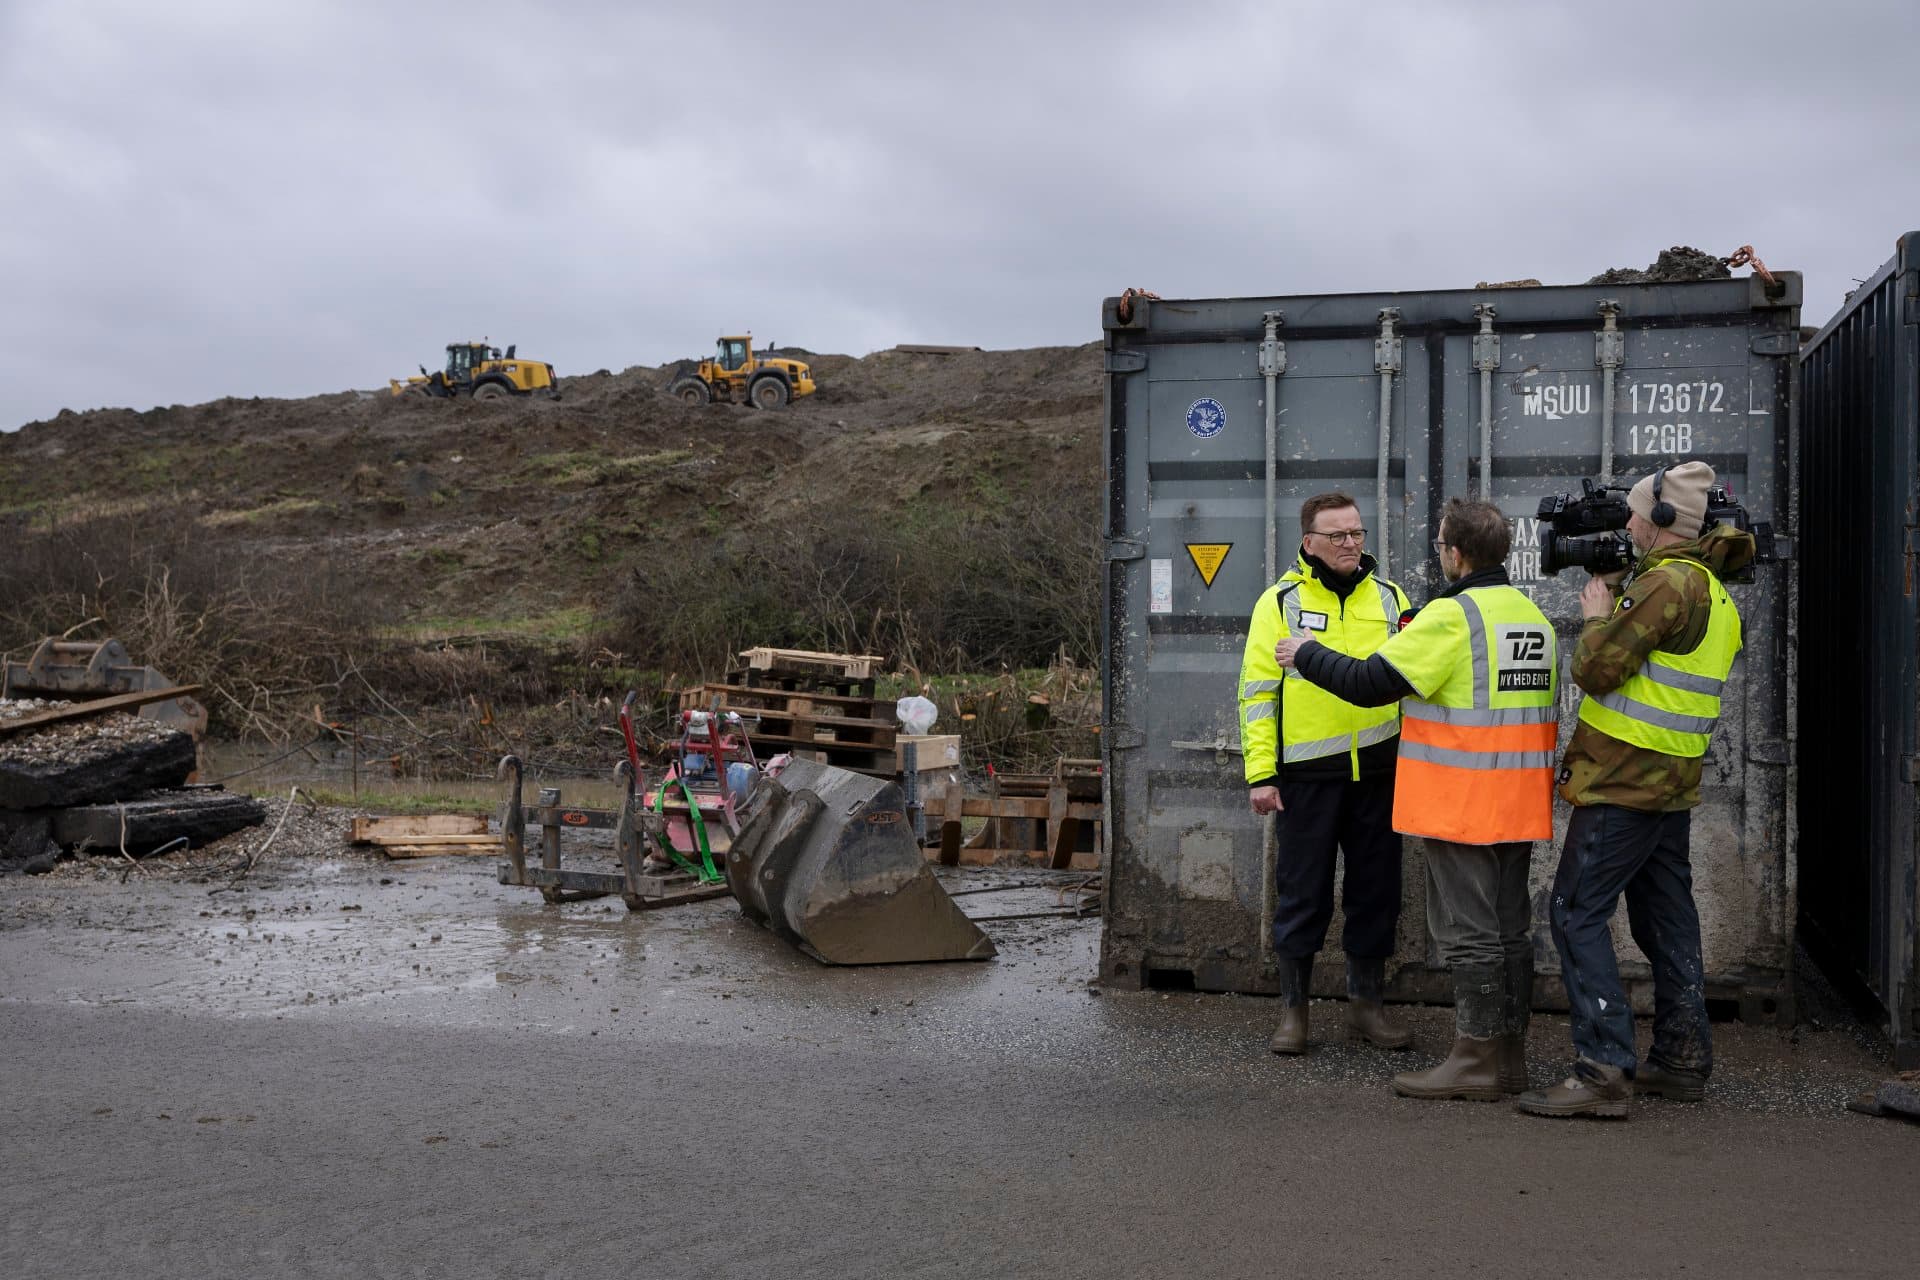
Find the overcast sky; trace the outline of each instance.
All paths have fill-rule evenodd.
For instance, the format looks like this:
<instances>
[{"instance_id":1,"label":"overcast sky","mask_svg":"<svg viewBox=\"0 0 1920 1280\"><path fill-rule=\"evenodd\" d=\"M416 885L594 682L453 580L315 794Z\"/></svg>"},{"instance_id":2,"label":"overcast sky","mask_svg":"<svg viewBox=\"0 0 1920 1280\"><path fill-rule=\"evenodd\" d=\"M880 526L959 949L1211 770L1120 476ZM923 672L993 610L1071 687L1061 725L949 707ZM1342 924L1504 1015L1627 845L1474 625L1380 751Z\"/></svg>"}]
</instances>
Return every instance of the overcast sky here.
<instances>
[{"instance_id":1,"label":"overcast sky","mask_svg":"<svg viewBox=\"0 0 1920 1280\"><path fill-rule=\"evenodd\" d=\"M1525 276L1566 284L1683 242L1724 254L1744 243L1807 278L1805 322L1818 323L1920 223L1920 3L1369 3L658 4L635 0L427 3L408 0L0 0L0 429L71 409L334 392L440 364L446 342L484 335L574 373L655 363L704 350L721 330L854 355L909 340L1015 347L1097 339L1099 299L1135 284L1171 297L1457 287Z\"/></svg>"}]
</instances>

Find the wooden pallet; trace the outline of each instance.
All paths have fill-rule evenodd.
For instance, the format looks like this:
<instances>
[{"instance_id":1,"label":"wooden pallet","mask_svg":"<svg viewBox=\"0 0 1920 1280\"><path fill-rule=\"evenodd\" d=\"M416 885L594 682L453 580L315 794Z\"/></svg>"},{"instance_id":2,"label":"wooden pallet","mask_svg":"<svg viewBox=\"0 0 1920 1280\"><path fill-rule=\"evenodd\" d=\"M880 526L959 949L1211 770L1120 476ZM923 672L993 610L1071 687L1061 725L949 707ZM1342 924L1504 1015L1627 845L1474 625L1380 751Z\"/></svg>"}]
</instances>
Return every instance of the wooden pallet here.
<instances>
[{"instance_id":1,"label":"wooden pallet","mask_svg":"<svg viewBox=\"0 0 1920 1280\"><path fill-rule=\"evenodd\" d=\"M876 675L887 659L882 655L855 655L760 647L744 650L739 655L749 670L771 672L791 672L819 674L864 680Z\"/></svg>"},{"instance_id":2,"label":"wooden pallet","mask_svg":"<svg viewBox=\"0 0 1920 1280\"><path fill-rule=\"evenodd\" d=\"M1102 804L1071 799L1065 785L1057 785L1041 796L970 796L959 786L949 788L941 800L939 815L939 847L929 850L928 857L946 865L997 863L1012 858L1043 862L1051 868L1098 870L1100 863ZM967 817L989 818L985 841L964 845L960 822ZM1026 848L1010 847L989 833L1018 830L1030 833ZM1080 849L1082 824L1092 823L1092 851Z\"/></svg>"},{"instance_id":3,"label":"wooden pallet","mask_svg":"<svg viewBox=\"0 0 1920 1280\"><path fill-rule=\"evenodd\" d=\"M896 743L899 731L896 719L879 714L872 698L820 693L710 684L681 693L681 709L713 709L736 713L749 722L748 736L760 758L784 752L839 767L891 777L898 770Z\"/></svg>"},{"instance_id":4,"label":"wooden pallet","mask_svg":"<svg viewBox=\"0 0 1920 1280\"><path fill-rule=\"evenodd\" d=\"M437 856L480 856L500 853L500 836L488 834L487 819L481 815L442 814L388 817L358 816L352 819L351 842L357 844L371 844L381 848L391 859Z\"/></svg>"}]
</instances>

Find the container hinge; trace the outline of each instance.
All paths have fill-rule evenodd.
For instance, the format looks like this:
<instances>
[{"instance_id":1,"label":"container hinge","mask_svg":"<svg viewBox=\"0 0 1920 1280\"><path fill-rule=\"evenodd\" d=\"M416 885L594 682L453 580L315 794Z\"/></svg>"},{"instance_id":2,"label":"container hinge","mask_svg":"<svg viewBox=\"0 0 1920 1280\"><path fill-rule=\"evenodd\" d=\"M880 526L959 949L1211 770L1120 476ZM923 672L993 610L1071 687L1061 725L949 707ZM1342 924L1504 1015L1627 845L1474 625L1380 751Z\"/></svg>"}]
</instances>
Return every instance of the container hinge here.
<instances>
[{"instance_id":1,"label":"container hinge","mask_svg":"<svg viewBox=\"0 0 1920 1280\"><path fill-rule=\"evenodd\" d=\"M1144 746L1146 741L1144 733L1128 725L1108 723L1100 726L1100 736L1107 751L1134 750Z\"/></svg>"},{"instance_id":2,"label":"container hinge","mask_svg":"<svg viewBox=\"0 0 1920 1280\"><path fill-rule=\"evenodd\" d=\"M1751 739L1747 745L1746 758L1753 763L1784 766L1791 763L1792 754L1787 743L1778 739Z\"/></svg>"},{"instance_id":3,"label":"container hinge","mask_svg":"<svg viewBox=\"0 0 1920 1280\"><path fill-rule=\"evenodd\" d=\"M1105 371L1109 373L1131 373L1144 371L1147 366L1146 352L1129 349L1107 350L1105 357Z\"/></svg>"},{"instance_id":4,"label":"container hinge","mask_svg":"<svg viewBox=\"0 0 1920 1280\"><path fill-rule=\"evenodd\" d=\"M1286 344L1277 337L1277 330L1284 323L1283 314L1278 311L1263 313L1264 336L1259 351L1259 372L1263 377L1284 375L1287 368Z\"/></svg>"},{"instance_id":5,"label":"container hinge","mask_svg":"<svg viewBox=\"0 0 1920 1280\"><path fill-rule=\"evenodd\" d=\"M1129 561L1144 558L1147 553L1147 544L1141 540L1125 538L1115 538L1108 541L1105 551L1105 558L1108 562Z\"/></svg>"},{"instance_id":6,"label":"container hinge","mask_svg":"<svg viewBox=\"0 0 1920 1280\"><path fill-rule=\"evenodd\" d=\"M1752 337L1750 344L1751 351L1755 354L1767 356L1789 356L1797 354L1799 347L1799 339L1797 333L1781 331L1757 334Z\"/></svg>"},{"instance_id":7,"label":"container hinge","mask_svg":"<svg viewBox=\"0 0 1920 1280\"><path fill-rule=\"evenodd\" d=\"M1787 535L1772 536L1772 558L1776 561L1790 561L1796 558L1797 542L1795 538Z\"/></svg>"},{"instance_id":8,"label":"container hinge","mask_svg":"<svg viewBox=\"0 0 1920 1280\"><path fill-rule=\"evenodd\" d=\"M1920 756L1908 756L1903 763L1904 781L1911 784L1920 785Z\"/></svg>"},{"instance_id":9,"label":"container hinge","mask_svg":"<svg viewBox=\"0 0 1920 1280\"><path fill-rule=\"evenodd\" d=\"M1401 313L1398 308L1383 308L1377 313L1382 328L1375 342L1375 373L1398 375L1402 370L1403 340L1394 334L1394 326L1400 321Z\"/></svg>"},{"instance_id":10,"label":"container hinge","mask_svg":"<svg viewBox=\"0 0 1920 1280\"><path fill-rule=\"evenodd\" d=\"M1616 300L1606 300L1599 304L1598 309L1603 321L1603 328L1595 333L1595 359L1597 367L1618 369L1624 365L1624 334L1616 327L1620 308Z\"/></svg>"},{"instance_id":11,"label":"container hinge","mask_svg":"<svg viewBox=\"0 0 1920 1280\"><path fill-rule=\"evenodd\" d=\"M1472 362L1475 369L1481 371L1497 371L1501 361L1500 339L1492 327L1495 310L1494 305L1482 303L1474 305L1474 313L1481 327L1474 337L1472 345Z\"/></svg>"}]
</instances>

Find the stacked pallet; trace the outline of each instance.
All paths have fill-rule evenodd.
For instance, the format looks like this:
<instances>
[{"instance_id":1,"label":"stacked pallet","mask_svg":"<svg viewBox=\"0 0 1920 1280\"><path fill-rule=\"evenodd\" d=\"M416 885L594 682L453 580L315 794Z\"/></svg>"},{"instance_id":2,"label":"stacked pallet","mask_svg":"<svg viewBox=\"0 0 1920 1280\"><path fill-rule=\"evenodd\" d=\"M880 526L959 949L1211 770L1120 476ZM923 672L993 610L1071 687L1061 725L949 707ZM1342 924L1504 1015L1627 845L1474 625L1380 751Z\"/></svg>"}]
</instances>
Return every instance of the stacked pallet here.
<instances>
[{"instance_id":1,"label":"stacked pallet","mask_svg":"<svg viewBox=\"0 0 1920 1280\"><path fill-rule=\"evenodd\" d=\"M874 776L890 777L898 772L897 743L899 728L892 708L874 698L875 676L884 659L874 655L844 655L756 647L740 654L744 665L728 672L725 683L711 683L681 692L680 708L738 713L746 723L755 752L761 759L781 753Z\"/></svg>"}]
</instances>

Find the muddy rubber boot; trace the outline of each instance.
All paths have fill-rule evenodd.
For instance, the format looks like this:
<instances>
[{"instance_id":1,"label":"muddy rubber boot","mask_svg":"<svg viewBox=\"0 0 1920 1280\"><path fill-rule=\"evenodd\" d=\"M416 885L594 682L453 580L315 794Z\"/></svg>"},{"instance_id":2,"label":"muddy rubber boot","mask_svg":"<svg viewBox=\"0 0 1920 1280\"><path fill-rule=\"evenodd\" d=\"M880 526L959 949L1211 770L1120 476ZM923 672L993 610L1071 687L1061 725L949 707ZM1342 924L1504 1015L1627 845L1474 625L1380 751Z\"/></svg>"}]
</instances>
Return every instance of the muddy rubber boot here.
<instances>
[{"instance_id":1,"label":"muddy rubber boot","mask_svg":"<svg viewBox=\"0 0 1920 1280\"><path fill-rule=\"evenodd\" d=\"M1424 1099L1460 1099L1495 1101L1504 1097L1501 1079L1501 1050L1507 1013L1504 974L1500 968L1460 968L1452 970L1456 1020L1456 1037L1447 1059L1428 1071L1399 1073L1391 1081L1393 1090L1401 1096Z\"/></svg>"},{"instance_id":2,"label":"muddy rubber boot","mask_svg":"<svg viewBox=\"0 0 1920 1280\"><path fill-rule=\"evenodd\" d=\"M1582 1062L1578 1071L1559 1084L1544 1090L1530 1090L1515 1099L1514 1106L1523 1113L1547 1117L1587 1117L1629 1119L1633 1086L1620 1068ZM1580 1072L1591 1073L1591 1079Z\"/></svg>"},{"instance_id":3,"label":"muddy rubber boot","mask_svg":"<svg viewBox=\"0 0 1920 1280\"><path fill-rule=\"evenodd\" d=\"M1282 1009L1281 1021L1270 1042L1270 1052L1283 1055L1299 1055L1307 1052L1309 1040L1308 1000L1314 959L1310 956L1302 958L1279 957Z\"/></svg>"},{"instance_id":4,"label":"muddy rubber boot","mask_svg":"<svg viewBox=\"0 0 1920 1280\"><path fill-rule=\"evenodd\" d=\"M1673 1101L1697 1102L1703 1099L1706 1078L1695 1073L1662 1067L1650 1059L1640 1066L1633 1081L1633 1091L1636 1095L1657 1096Z\"/></svg>"},{"instance_id":5,"label":"muddy rubber boot","mask_svg":"<svg viewBox=\"0 0 1920 1280\"><path fill-rule=\"evenodd\" d=\"M1526 1038L1529 1025L1535 971L1531 950L1507 956L1505 963L1504 1024L1500 1044L1500 1085L1505 1094L1516 1095L1526 1092L1531 1086L1526 1060Z\"/></svg>"},{"instance_id":6,"label":"muddy rubber boot","mask_svg":"<svg viewBox=\"0 0 1920 1280\"><path fill-rule=\"evenodd\" d=\"M1461 1099L1481 1101L1497 1101L1504 1098L1500 1068L1500 1039L1478 1039L1457 1035L1447 1059L1427 1071L1397 1073L1391 1080L1392 1090L1400 1096L1419 1099Z\"/></svg>"},{"instance_id":7,"label":"muddy rubber boot","mask_svg":"<svg viewBox=\"0 0 1920 1280\"><path fill-rule=\"evenodd\" d=\"M1384 1010L1385 957L1349 957L1347 961L1348 1033L1350 1039L1363 1040L1380 1049L1398 1050L1410 1047L1413 1035L1405 1026L1389 1018Z\"/></svg>"}]
</instances>

